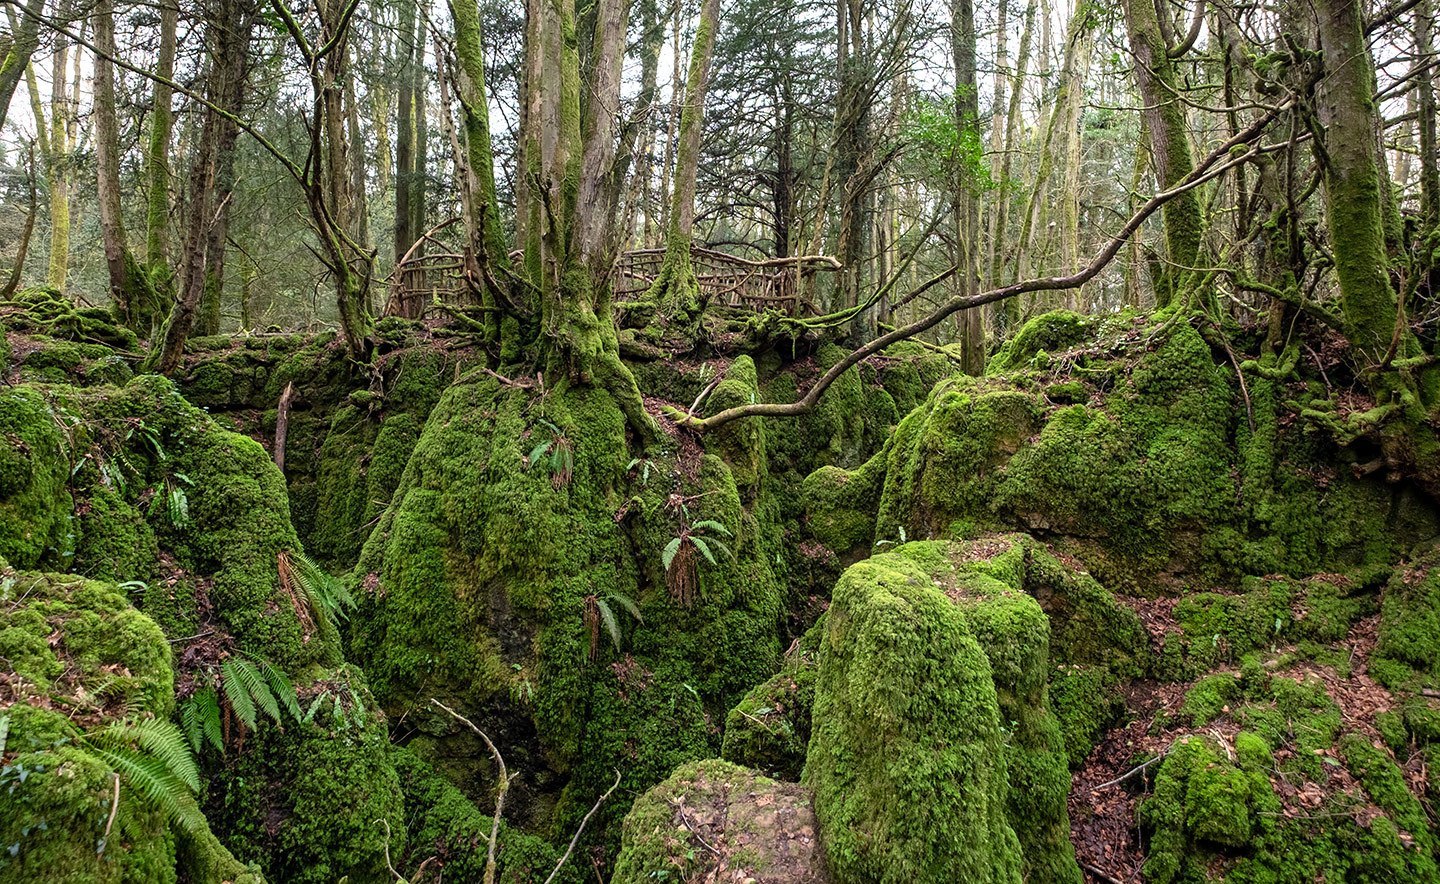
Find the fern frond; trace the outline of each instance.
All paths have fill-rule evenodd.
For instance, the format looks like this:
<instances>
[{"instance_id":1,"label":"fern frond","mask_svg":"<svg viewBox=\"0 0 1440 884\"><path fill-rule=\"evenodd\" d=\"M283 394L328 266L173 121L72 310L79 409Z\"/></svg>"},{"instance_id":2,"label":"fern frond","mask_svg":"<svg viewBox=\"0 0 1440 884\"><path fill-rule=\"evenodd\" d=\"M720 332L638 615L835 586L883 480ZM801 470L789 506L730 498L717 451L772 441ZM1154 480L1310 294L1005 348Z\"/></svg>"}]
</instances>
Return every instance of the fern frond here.
<instances>
[{"instance_id":1,"label":"fern frond","mask_svg":"<svg viewBox=\"0 0 1440 884\"><path fill-rule=\"evenodd\" d=\"M279 702L255 664L248 660L238 659L235 671L259 709L276 722L281 722L282 718Z\"/></svg>"},{"instance_id":2,"label":"fern frond","mask_svg":"<svg viewBox=\"0 0 1440 884\"><path fill-rule=\"evenodd\" d=\"M533 448L527 458L527 463L529 467L533 468L547 452L553 443L548 440L539 443Z\"/></svg>"},{"instance_id":3,"label":"fern frond","mask_svg":"<svg viewBox=\"0 0 1440 884\"><path fill-rule=\"evenodd\" d=\"M231 710L244 727L251 730L255 729L257 712L254 700L241 676L236 674L249 662L233 658L224 662L221 667L221 683L225 697Z\"/></svg>"},{"instance_id":4,"label":"fern frond","mask_svg":"<svg viewBox=\"0 0 1440 884\"><path fill-rule=\"evenodd\" d=\"M604 599L597 599L596 604L601 622L610 636L616 651L620 652L622 637L619 623L613 611Z\"/></svg>"},{"instance_id":5,"label":"fern frond","mask_svg":"<svg viewBox=\"0 0 1440 884\"><path fill-rule=\"evenodd\" d=\"M628 596L621 593L613 592L607 594L607 598L616 602L622 606L637 622L643 624L644 621L639 608L635 601Z\"/></svg>"},{"instance_id":6,"label":"fern frond","mask_svg":"<svg viewBox=\"0 0 1440 884\"><path fill-rule=\"evenodd\" d=\"M145 801L163 812L173 822L190 834L199 835L207 830L208 825L193 795L188 788L160 759L125 748L108 748L101 746L91 746L90 751L123 777L130 786L139 792Z\"/></svg>"},{"instance_id":7,"label":"fern frond","mask_svg":"<svg viewBox=\"0 0 1440 884\"><path fill-rule=\"evenodd\" d=\"M296 690L284 672L268 661L261 661L260 670L273 696L293 718L298 721L301 716Z\"/></svg>"},{"instance_id":8,"label":"fern frond","mask_svg":"<svg viewBox=\"0 0 1440 884\"><path fill-rule=\"evenodd\" d=\"M322 701L332 693L327 689L316 696L312 701L306 711L303 722L308 724L313 721Z\"/></svg>"},{"instance_id":9,"label":"fern frond","mask_svg":"<svg viewBox=\"0 0 1440 884\"><path fill-rule=\"evenodd\" d=\"M707 519L696 522L692 527L695 529L704 530L718 534L724 537L731 537L733 536L729 529L721 523L717 521Z\"/></svg>"},{"instance_id":10,"label":"fern frond","mask_svg":"<svg viewBox=\"0 0 1440 884\"><path fill-rule=\"evenodd\" d=\"M215 691L208 688L197 692L182 702L179 709L182 729L194 752L200 752L204 741L209 740L222 754L224 749L220 720L220 709Z\"/></svg>"},{"instance_id":11,"label":"fern frond","mask_svg":"<svg viewBox=\"0 0 1440 884\"><path fill-rule=\"evenodd\" d=\"M675 537L670 540L664 548L662 554L662 559L665 570L669 571L672 565L674 559L680 549L684 539L683 537Z\"/></svg>"},{"instance_id":12,"label":"fern frond","mask_svg":"<svg viewBox=\"0 0 1440 884\"><path fill-rule=\"evenodd\" d=\"M732 561L735 559L735 555L731 548L722 541L711 537L708 541L709 544L719 549L721 553Z\"/></svg>"},{"instance_id":13,"label":"fern frond","mask_svg":"<svg viewBox=\"0 0 1440 884\"><path fill-rule=\"evenodd\" d=\"M705 539L701 537L692 535L689 540L711 565L717 564L716 560L710 549L709 545ZM719 543L719 541L710 541L712 542Z\"/></svg>"},{"instance_id":14,"label":"fern frond","mask_svg":"<svg viewBox=\"0 0 1440 884\"><path fill-rule=\"evenodd\" d=\"M144 719L136 722L115 721L85 736L88 744L113 749L127 749L133 745L147 756L156 759L178 780L194 792L198 792L200 785L199 771L184 734L168 720L156 719Z\"/></svg>"},{"instance_id":15,"label":"fern frond","mask_svg":"<svg viewBox=\"0 0 1440 884\"><path fill-rule=\"evenodd\" d=\"M288 567L282 568L282 579L290 579L305 597L315 617L324 619L338 629L338 624L356 605L356 600L344 583L330 574L302 552L282 551L283 560Z\"/></svg>"}]
</instances>

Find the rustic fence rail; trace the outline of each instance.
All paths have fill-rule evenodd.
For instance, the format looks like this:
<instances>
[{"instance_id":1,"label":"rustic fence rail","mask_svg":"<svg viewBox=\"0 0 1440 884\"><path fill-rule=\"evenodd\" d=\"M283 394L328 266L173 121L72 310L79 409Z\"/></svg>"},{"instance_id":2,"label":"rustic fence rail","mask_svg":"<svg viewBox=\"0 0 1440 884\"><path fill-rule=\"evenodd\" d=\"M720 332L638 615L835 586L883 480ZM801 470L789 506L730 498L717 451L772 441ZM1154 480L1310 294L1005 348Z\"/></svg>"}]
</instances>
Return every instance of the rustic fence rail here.
<instances>
[{"instance_id":1,"label":"rustic fence rail","mask_svg":"<svg viewBox=\"0 0 1440 884\"><path fill-rule=\"evenodd\" d=\"M841 264L830 256L800 256L753 261L699 246L691 246L691 260L704 303L761 311L776 310L792 315L819 311L805 298L805 282L817 273L839 271ZM428 311L432 304L462 305L470 302L462 255L445 251L423 254L413 247L388 278L391 289L389 312L415 316ZM619 255L611 272L614 299L621 306L642 296L656 280L663 265L665 248L630 250Z\"/></svg>"}]
</instances>

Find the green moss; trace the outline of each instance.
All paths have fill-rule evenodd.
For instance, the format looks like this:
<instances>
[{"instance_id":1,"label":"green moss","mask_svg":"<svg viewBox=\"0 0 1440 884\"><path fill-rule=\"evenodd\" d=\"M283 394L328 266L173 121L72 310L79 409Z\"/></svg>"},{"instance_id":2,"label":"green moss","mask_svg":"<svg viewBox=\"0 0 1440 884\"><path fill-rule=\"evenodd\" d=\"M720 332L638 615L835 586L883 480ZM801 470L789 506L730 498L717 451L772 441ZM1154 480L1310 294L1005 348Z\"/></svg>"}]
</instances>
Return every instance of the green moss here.
<instances>
[{"instance_id":1,"label":"green moss","mask_svg":"<svg viewBox=\"0 0 1440 884\"><path fill-rule=\"evenodd\" d=\"M174 709L174 685L170 648L163 633L153 621L135 609L121 592L112 585L68 575L0 574L0 655L17 681L11 683L18 699L51 703L85 716L116 708L139 714L148 712L164 718Z\"/></svg>"},{"instance_id":2,"label":"green moss","mask_svg":"<svg viewBox=\"0 0 1440 884\"><path fill-rule=\"evenodd\" d=\"M1059 882L1082 880L1070 840L1070 826L1066 803L1070 783L1067 752L1058 720L1050 711L1046 688L1050 667L1048 619L1035 599L973 568L974 563L963 559L932 573L968 618L970 628L989 661L1007 747L1008 814L1012 828L1020 841L1024 879Z\"/></svg>"},{"instance_id":3,"label":"green moss","mask_svg":"<svg viewBox=\"0 0 1440 884\"><path fill-rule=\"evenodd\" d=\"M1024 367L1041 352L1053 352L1067 349L1086 340L1093 335L1097 324L1093 318L1065 310L1060 310L1042 314L1026 322L1014 336L1010 338L990 360L986 371L996 373Z\"/></svg>"},{"instance_id":4,"label":"green moss","mask_svg":"<svg viewBox=\"0 0 1440 884\"><path fill-rule=\"evenodd\" d=\"M482 879L493 821L451 783L410 751L395 748L391 755L403 794L408 847L403 854L396 852L397 864L409 872L413 881L437 881L447 875L451 880L476 881ZM524 884L545 879L558 863L561 853L549 843L501 821L497 851L497 880L503 884ZM576 884L584 878L583 864L573 856L555 880L564 884ZM429 863L424 873L419 867Z\"/></svg>"},{"instance_id":5,"label":"green moss","mask_svg":"<svg viewBox=\"0 0 1440 884\"><path fill-rule=\"evenodd\" d=\"M1141 806L1141 819L1153 832L1144 869L1146 879L1166 884L1173 881L1203 880L1207 852L1254 847L1257 824L1264 825L1262 812L1272 813L1278 806L1263 768L1270 754L1263 741L1242 734L1244 747L1238 767L1207 738L1191 737L1179 741L1164 760L1156 776L1154 794ZM1237 738L1237 752L1242 740Z\"/></svg>"},{"instance_id":6,"label":"green moss","mask_svg":"<svg viewBox=\"0 0 1440 884\"><path fill-rule=\"evenodd\" d=\"M52 407L37 389L21 386L0 388L0 554L17 568L34 568L46 559L61 560L71 548L73 535L70 520L73 503L66 487L69 468L62 436Z\"/></svg>"},{"instance_id":7,"label":"green moss","mask_svg":"<svg viewBox=\"0 0 1440 884\"><path fill-rule=\"evenodd\" d=\"M714 755L719 749L721 716L753 686L776 672L781 591L773 569L781 544L766 493L748 505L726 460L701 454L682 470L673 454L653 454L647 480L631 463L624 416L607 393L589 388L557 389L542 398L473 375L450 387L431 414L391 502L361 554L356 581L363 601L352 621L349 644L387 709L423 730L425 739L412 744L476 796L488 790L492 775L484 746L429 708L428 697L442 698L488 729L527 734L524 754L511 762L522 774L515 787L516 806L536 815L526 825L564 837L621 769L631 793L648 788L685 761ZM710 518L728 527L735 557L700 563L698 599L689 609L670 598L660 552L684 525ZM638 603L644 623L635 623L615 604L627 632L621 653L601 634L592 652L584 614L587 596L624 595ZM586 833L587 844L615 844L624 807L618 803L603 808ZM528 463L528 455L542 442L568 449L573 473ZM673 493L689 500L684 511L669 501Z\"/></svg>"},{"instance_id":8,"label":"green moss","mask_svg":"<svg viewBox=\"0 0 1440 884\"><path fill-rule=\"evenodd\" d=\"M1077 769L1090 754L1108 728L1117 722L1124 709L1123 699L1118 691L1116 677L1102 667L1071 664L1056 667L1050 678L1049 695L1050 704L1059 724L1069 766Z\"/></svg>"},{"instance_id":9,"label":"green moss","mask_svg":"<svg viewBox=\"0 0 1440 884\"><path fill-rule=\"evenodd\" d=\"M386 830L380 819L389 823L388 844L393 858L403 854L407 840L405 808L398 777L391 762L387 727L357 670L342 667L302 692L301 708L318 707L308 723L290 722L284 732L269 724L262 725L223 774L223 839L236 855L258 861L270 879L282 881L329 883L347 876L353 883L394 881L385 866Z\"/></svg>"},{"instance_id":10,"label":"green moss","mask_svg":"<svg viewBox=\"0 0 1440 884\"><path fill-rule=\"evenodd\" d=\"M92 488L76 516L80 536L74 562L74 569L102 579L119 582L151 580L157 566L159 551L155 533L139 510L113 488L102 485Z\"/></svg>"},{"instance_id":11,"label":"green moss","mask_svg":"<svg viewBox=\"0 0 1440 884\"><path fill-rule=\"evenodd\" d=\"M1378 663L1390 663L1390 668L1379 664L1375 668L1377 678L1393 688L1410 679L1407 668L1425 679L1440 678L1440 659L1434 651L1440 644L1440 554L1431 553L1406 567L1397 569L1382 594L1381 619L1375 654Z\"/></svg>"},{"instance_id":12,"label":"green moss","mask_svg":"<svg viewBox=\"0 0 1440 884\"><path fill-rule=\"evenodd\" d=\"M123 788L108 839L104 838L114 799L114 773L96 756L77 747L63 744L32 751L7 751L0 782L8 797L0 806L0 842L7 848L0 852L0 878L12 881L53 882L176 882L175 841L161 812L145 803L137 791ZM32 741L35 718L27 715L12 719L10 739L23 746ZM39 730L67 729L63 718L35 710L34 716L51 718Z\"/></svg>"},{"instance_id":13,"label":"green moss","mask_svg":"<svg viewBox=\"0 0 1440 884\"><path fill-rule=\"evenodd\" d=\"M721 754L727 760L780 779L798 782L803 768L811 733L811 717L820 641L825 629L825 618L823 614L787 654L779 673L750 691L727 715Z\"/></svg>"},{"instance_id":14,"label":"green moss","mask_svg":"<svg viewBox=\"0 0 1440 884\"><path fill-rule=\"evenodd\" d=\"M1229 705L1240 697L1240 682L1234 675L1218 674L1201 679L1186 694L1179 714L1188 718L1192 726L1197 728L1205 726L1228 710Z\"/></svg>"},{"instance_id":15,"label":"green moss","mask_svg":"<svg viewBox=\"0 0 1440 884\"><path fill-rule=\"evenodd\" d=\"M881 555L851 567L837 584L821 645L811 743L803 779L815 789L815 807L832 874L840 881L966 880L971 881L1019 881L1021 862L1019 843L1008 821L1004 739L990 666L961 609L936 589L926 571L902 552Z\"/></svg>"}]
</instances>

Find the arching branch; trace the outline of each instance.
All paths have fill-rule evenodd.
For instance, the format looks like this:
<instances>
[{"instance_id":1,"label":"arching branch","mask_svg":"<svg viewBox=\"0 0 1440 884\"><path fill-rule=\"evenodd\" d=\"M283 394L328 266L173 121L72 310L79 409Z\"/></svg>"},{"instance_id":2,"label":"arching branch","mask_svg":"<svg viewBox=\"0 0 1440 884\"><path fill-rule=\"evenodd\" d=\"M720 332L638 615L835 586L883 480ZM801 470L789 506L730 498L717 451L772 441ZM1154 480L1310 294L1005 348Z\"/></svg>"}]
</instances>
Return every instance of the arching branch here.
<instances>
[{"instance_id":1,"label":"arching branch","mask_svg":"<svg viewBox=\"0 0 1440 884\"><path fill-rule=\"evenodd\" d=\"M674 409L669 412L678 425L700 432L712 430L739 419L760 416L797 416L813 409L826 389L850 368L887 347L928 330L958 311L1033 292L1062 290L1079 287L1094 278L1109 264L1143 223L1169 201L1200 186L1253 159L1266 148L1254 148L1232 155L1237 148L1251 145L1280 113L1292 105L1287 102L1258 118L1249 126L1211 152L1176 186L1154 195L1141 206L1085 267L1069 275L1030 279L977 294L952 298L921 319L882 335L847 355L819 378L801 398L791 403L761 403L731 407L702 420Z\"/></svg>"}]
</instances>

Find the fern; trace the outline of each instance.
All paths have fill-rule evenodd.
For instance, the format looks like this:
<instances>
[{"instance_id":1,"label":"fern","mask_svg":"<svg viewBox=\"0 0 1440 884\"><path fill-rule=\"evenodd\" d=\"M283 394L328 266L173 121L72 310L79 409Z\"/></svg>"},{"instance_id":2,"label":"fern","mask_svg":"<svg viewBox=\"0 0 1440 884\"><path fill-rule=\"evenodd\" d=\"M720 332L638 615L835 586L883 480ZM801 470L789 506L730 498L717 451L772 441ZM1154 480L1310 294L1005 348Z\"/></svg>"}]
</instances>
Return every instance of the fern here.
<instances>
[{"instance_id":1,"label":"fern","mask_svg":"<svg viewBox=\"0 0 1440 884\"><path fill-rule=\"evenodd\" d=\"M213 688L205 688L190 696L181 706L180 711L182 728L194 752L200 752L203 743L207 741L223 754L224 746L221 723L221 711L217 694Z\"/></svg>"},{"instance_id":2,"label":"fern","mask_svg":"<svg viewBox=\"0 0 1440 884\"><path fill-rule=\"evenodd\" d=\"M82 737L86 749L105 762L139 792L146 802L162 810L168 818L194 835L207 830L207 824L194 797L200 786L199 772L183 733L169 721L152 719L133 722L114 722Z\"/></svg>"},{"instance_id":3,"label":"fern","mask_svg":"<svg viewBox=\"0 0 1440 884\"><path fill-rule=\"evenodd\" d=\"M186 785L160 759L125 748L107 748L91 745L90 751L123 777L148 803L164 812L170 820L192 835L200 835L208 826L195 798Z\"/></svg>"},{"instance_id":4,"label":"fern","mask_svg":"<svg viewBox=\"0 0 1440 884\"><path fill-rule=\"evenodd\" d=\"M198 791L200 787L199 771L184 736L176 726L167 720L157 719L146 719L134 722L116 721L86 735L86 740L93 744L111 748L137 746L141 751L158 760L178 779L193 791Z\"/></svg>"},{"instance_id":5,"label":"fern","mask_svg":"<svg viewBox=\"0 0 1440 884\"><path fill-rule=\"evenodd\" d=\"M665 570L669 571L685 539L683 536L677 536L669 541L663 550L662 555L662 559Z\"/></svg>"},{"instance_id":6,"label":"fern","mask_svg":"<svg viewBox=\"0 0 1440 884\"><path fill-rule=\"evenodd\" d=\"M235 675L236 661L232 659L222 664L221 671L221 684L227 704L231 711L245 728L254 730L257 722L257 710L253 699L241 679Z\"/></svg>"},{"instance_id":7,"label":"fern","mask_svg":"<svg viewBox=\"0 0 1440 884\"><path fill-rule=\"evenodd\" d=\"M305 599L315 618L325 620L334 628L338 629L339 621L346 618L356 605L356 600L342 581L334 577L303 553L282 550L278 556L278 567L281 579L293 591L298 591Z\"/></svg>"},{"instance_id":8,"label":"fern","mask_svg":"<svg viewBox=\"0 0 1440 884\"><path fill-rule=\"evenodd\" d=\"M610 635L615 651L620 652L622 637L619 621L605 599L596 599L596 606L602 623L606 631Z\"/></svg>"},{"instance_id":9,"label":"fern","mask_svg":"<svg viewBox=\"0 0 1440 884\"><path fill-rule=\"evenodd\" d=\"M260 664L260 670L272 694L290 715L294 720L299 720L301 714L296 691L293 684L283 672L268 661L262 660Z\"/></svg>"},{"instance_id":10,"label":"fern","mask_svg":"<svg viewBox=\"0 0 1440 884\"><path fill-rule=\"evenodd\" d=\"M721 523L717 521L708 519L695 522L692 526L692 530L711 532L726 537L733 537L732 533Z\"/></svg>"}]
</instances>

